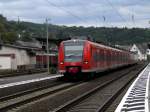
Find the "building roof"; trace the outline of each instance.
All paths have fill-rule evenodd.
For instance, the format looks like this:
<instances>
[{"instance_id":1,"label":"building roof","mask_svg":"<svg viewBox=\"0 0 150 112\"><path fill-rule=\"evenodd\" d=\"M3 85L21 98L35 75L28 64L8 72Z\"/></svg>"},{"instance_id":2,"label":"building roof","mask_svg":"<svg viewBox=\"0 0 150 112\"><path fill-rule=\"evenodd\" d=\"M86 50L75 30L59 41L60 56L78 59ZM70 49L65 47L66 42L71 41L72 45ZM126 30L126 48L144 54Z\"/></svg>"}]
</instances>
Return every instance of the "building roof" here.
<instances>
[{"instance_id":1,"label":"building roof","mask_svg":"<svg viewBox=\"0 0 150 112\"><path fill-rule=\"evenodd\" d=\"M130 45L115 45L115 47L129 51L130 51L130 50L132 46Z\"/></svg>"},{"instance_id":2,"label":"building roof","mask_svg":"<svg viewBox=\"0 0 150 112\"><path fill-rule=\"evenodd\" d=\"M40 48L35 48L24 46L15 45L9 44L0 43L0 46L4 46L14 48L27 50L37 50L38 51L43 49Z\"/></svg>"},{"instance_id":3,"label":"building roof","mask_svg":"<svg viewBox=\"0 0 150 112\"><path fill-rule=\"evenodd\" d=\"M42 45L37 41L31 42L17 41L16 41L15 45L24 47L37 48L42 48Z\"/></svg>"},{"instance_id":4,"label":"building roof","mask_svg":"<svg viewBox=\"0 0 150 112\"><path fill-rule=\"evenodd\" d=\"M144 43L140 44L136 44L137 48L138 47L142 54L146 54L146 50L148 49L148 44L147 43Z\"/></svg>"},{"instance_id":5,"label":"building roof","mask_svg":"<svg viewBox=\"0 0 150 112\"><path fill-rule=\"evenodd\" d=\"M147 43L144 43L140 44L135 44L142 54L145 54L147 49L148 49L148 44ZM114 45L117 47L130 51L134 44L132 45Z\"/></svg>"},{"instance_id":6,"label":"building roof","mask_svg":"<svg viewBox=\"0 0 150 112\"><path fill-rule=\"evenodd\" d=\"M56 38L51 38L47 39L49 40L49 43L53 43L57 45L59 45L62 41L67 40L71 39L70 38L70 37L66 38L58 38L60 39ZM41 36L41 38L39 37L35 39L41 42L46 42L47 41L46 38L42 38Z\"/></svg>"}]
</instances>

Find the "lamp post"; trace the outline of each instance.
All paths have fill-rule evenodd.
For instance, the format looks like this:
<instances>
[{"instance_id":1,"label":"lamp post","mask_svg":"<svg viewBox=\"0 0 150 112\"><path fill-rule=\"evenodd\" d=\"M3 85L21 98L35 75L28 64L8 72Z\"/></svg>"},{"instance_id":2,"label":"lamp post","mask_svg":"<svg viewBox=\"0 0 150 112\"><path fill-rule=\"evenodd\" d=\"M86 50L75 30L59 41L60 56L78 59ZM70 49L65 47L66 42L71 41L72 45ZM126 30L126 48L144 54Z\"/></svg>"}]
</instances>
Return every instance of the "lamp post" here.
<instances>
[{"instance_id":1,"label":"lamp post","mask_svg":"<svg viewBox=\"0 0 150 112\"><path fill-rule=\"evenodd\" d=\"M48 21L51 19L46 18L46 33L47 45L47 71L49 75L50 71L49 66L50 68L49 63L49 38L48 25Z\"/></svg>"}]
</instances>

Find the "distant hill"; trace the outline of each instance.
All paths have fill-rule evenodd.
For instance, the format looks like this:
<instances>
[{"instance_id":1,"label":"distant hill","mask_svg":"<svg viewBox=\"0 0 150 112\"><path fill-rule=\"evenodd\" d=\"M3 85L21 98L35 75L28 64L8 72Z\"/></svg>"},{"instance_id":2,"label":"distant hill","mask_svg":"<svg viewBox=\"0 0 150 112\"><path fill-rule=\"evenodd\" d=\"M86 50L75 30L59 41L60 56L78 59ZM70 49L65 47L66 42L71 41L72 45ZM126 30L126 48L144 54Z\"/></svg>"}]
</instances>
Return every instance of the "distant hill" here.
<instances>
[{"instance_id":1,"label":"distant hill","mask_svg":"<svg viewBox=\"0 0 150 112\"><path fill-rule=\"evenodd\" d=\"M150 42L150 29L136 28L129 29L127 28L114 28L96 27L75 27L77 26L69 27L65 26L49 25L49 31L50 37L48 38L65 38L71 36L90 36L94 38L95 40L107 43L118 44L128 44L139 43ZM37 24L29 22L15 21L7 21L7 19L1 15L0 16L0 38L2 42L10 43L14 43L17 40L30 41L34 38L40 37L45 38L46 36L46 32L45 27L47 27L43 24Z\"/></svg>"}]
</instances>

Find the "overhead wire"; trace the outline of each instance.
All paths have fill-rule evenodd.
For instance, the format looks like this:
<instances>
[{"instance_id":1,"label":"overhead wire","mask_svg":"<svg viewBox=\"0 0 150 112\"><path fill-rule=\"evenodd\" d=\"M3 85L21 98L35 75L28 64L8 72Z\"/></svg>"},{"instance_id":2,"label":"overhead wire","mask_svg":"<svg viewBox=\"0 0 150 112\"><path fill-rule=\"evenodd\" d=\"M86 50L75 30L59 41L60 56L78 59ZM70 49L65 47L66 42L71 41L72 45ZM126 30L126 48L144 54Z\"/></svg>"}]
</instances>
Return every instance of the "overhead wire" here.
<instances>
[{"instance_id":1,"label":"overhead wire","mask_svg":"<svg viewBox=\"0 0 150 112\"><path fill-rule=\"evenodd\" d=\"M128 21L120 14L116 8L117 7L113 7L115 6L108 0L106 0L108 4L113 8L111 9L114 9L117 14L123 22L127 23Z\"/></svg>"},{"instance_id":2,"label":"overhead wire","mask_svg":"<svg viewBox=\"0 0 150 112\"><path fill-rule=\"evenodd\" d=\"M102 17L98 16L100 15L95 15L95 23L96 21L95 26L97 27L102 25L99 25L99 21L101 17L102 19L105 23L106 18L102 15ZM88 5L85 5L81 0L80 4L82 9L85 10L86 10L86 14L90 13L91 14L90 10L88 9L89 7L86 6ZM90 8L90 9L91 9L92 8ZM105 19L104 20L104 18L105 18Z\"/></svg>"},{"instance_id":3,"label":"overhead wire","mask_svg":"<svg viewBox=\"0 0 150 112\"><path fill-rule=\"evenodd\" d=\"M89 11L92 11L88 9L89 7L88 8L86 4L85 6L85 2L87 1L82 2L84 1L80 1L79 4L80 4L80 8L82 8L84 10L81 12L85 13L86 12L85 16L84 14L84 19L85 17L87 21L88 19L88 23L91 25L88 26L93 26L91 24L93 24L91 20L90 22L91 19L90 18L91 14L90 16L91 12ZM95 20L96 22L98 21L96 20ZM97 28L97 23L96 26ZM90 9L91 9L91 8L90 7ZM87 17L87 15L88 15L88 16ZM96 19L96 18L95 17L95 19Z\"/></svg>"},{"instance_id":4,"label":"overhead wire","mask_svg":"<svg viewBox=\"0 0 150 112\"><path fill-rule=\"evenodd\" d=\"M68 10L65 9L52 2L48 1L50 0L44 0L48 2L46 3L48 3L52 6L58 8L60 10L62 10L70 15L75 18L85 23L87 23L87 22L78 16L74 14Z\"/></svg>"},{"instance_id":5,"label":"overhead wire","mask_svg":"<svg viewBox=\"0 0 150 112\"><path fill-rule=\"evenodd\" d=\"M85 22L83 23L88 23L88 21L71 12L71 11L61 7L54 3L48 0L44 0L52 6L58 8L58 9L63 11L75 18L79 20L80 21ZM120 18L123 22L131 24L129 22L129 21L126 20L120 13L117 9L110 1L111 0L104 0L107 1L107 2L112 8ZM106 18L103 14L102 19L103 17L103 21L106 21ZM83 5L85 9L86 8L87 9L86 5L85 7L83 3L82 5L81 3L82 7ZM142 20L141 18L140 20ZM62 0L62 2L63 2L63 1ZM98 18L99 18L99 17L98 16Z\"/></svg>"}]
</instances>

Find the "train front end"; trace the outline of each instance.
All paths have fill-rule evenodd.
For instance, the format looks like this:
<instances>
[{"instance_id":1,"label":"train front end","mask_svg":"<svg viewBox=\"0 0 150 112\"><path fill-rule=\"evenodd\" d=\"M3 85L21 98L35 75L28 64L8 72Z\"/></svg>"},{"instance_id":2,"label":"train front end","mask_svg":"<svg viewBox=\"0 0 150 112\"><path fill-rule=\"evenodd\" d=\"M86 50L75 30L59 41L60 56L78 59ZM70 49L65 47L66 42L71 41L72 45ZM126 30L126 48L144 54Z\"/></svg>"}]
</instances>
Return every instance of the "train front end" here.
<instances>
[{"instance_id":1,"label":"train front end","mask_svg":"<svg viewBox=\"0 0 150 112\"><path fill-rule=\"evenodd\" d=\"M83 40L67 40L69 41L64 41L60 44L59 51L58 62L59 68L59 72L63 74L68 77L80 76L82 72L88 69L89 69L89 56L88 58L89 53L87 41Z\"/></svg>"}]
</instances>

